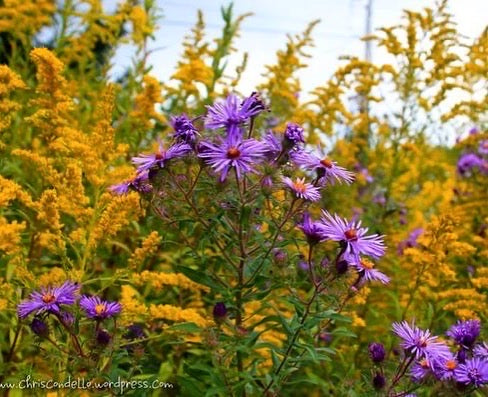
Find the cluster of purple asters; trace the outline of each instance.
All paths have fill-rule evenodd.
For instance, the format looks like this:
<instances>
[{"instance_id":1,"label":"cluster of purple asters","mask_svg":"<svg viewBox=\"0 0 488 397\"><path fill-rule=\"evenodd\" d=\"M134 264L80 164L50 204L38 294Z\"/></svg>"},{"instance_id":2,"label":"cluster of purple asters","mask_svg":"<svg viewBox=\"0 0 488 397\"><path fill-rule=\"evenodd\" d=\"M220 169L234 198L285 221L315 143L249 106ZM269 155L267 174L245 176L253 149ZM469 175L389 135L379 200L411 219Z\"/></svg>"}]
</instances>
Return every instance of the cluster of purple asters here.
<instances>
[{"instance_id":1,"label":"cluster of purple asters","mask_svg":"<svg viewBox=\"0 0 488 397\"><path fill-rule=\"evenodd\" d=\"M484 175L488 175L488 139L484 139L479 141L478 147L476 153L472 152L467 152L461 155L458 161L457 166L457 170L458 174L464 177L469 177L476 171Z\"/></svg>"},{"instance_id":2,"label":"cluster of purple asters","mask_svg":"<svg viewBox=\"0 0 488 397\"><path fill-rule=\"evenodd\" d=\"M203 138L193 123L196 119L191 120L185 115L171 117L172 141L167 147L160 140L158 151L154 153L140 154L131 160L137 168L135 177L110 187L111 192L120 195L125 194L132 190L142 193L150 193L152 189L151 181L159 169L168 169L170 164L191 154L209 166L220 182L224 182L235 173L236 179L242 179L247 173L258 173L257 166L261 164L266 165L283 165L291 162L306 171L314 172L315 180L306 181L305 178L291 179L287 177L282 177L283 186L289 189L296 199L302 199L306 201L318 201L320 197L320 188L327 184L342 183L351 183L354 179L353 173L340 166L324 153L314 154L304 150L305 134L303 127L294 123L288 123L282 135L269 130L261 140L252 137L255 117L269 109L257 93L253 93L242 101L232 93L224 100L207 107L207 111L203 118L204 129L212 131L212 139ZM263 183L272 183L272 179L266 173L263 177Z\"/></svg>"},{"instance_id":3,"label":"cluster of purple asters","mask_svg":"<svg viewBox=\"0 0 488 397\"><path fill-rule=\"evenodd\" d=\"M484 343L476 343L480 333L480 322L476 320L458 321L445 334L452 340L449 344L427 330L417 327L414 323L410 324L405 321L392 324L393 331L401 340L400 345L404 352L402 367L405 369L404 374L408 366L410 378L417 383L422 383L430 379L451 384L457 387L474 388L482 387L488 383L488 345ZM383 345L373 342L369 347L370 357L375 364L381 364L386 355ZM387 382L383 376L383 385ZM400 379L394 379L395 383ZM373 380L373 384L378 381Z\"/></svg>"},{"instance_id":4,"label":"cluster of purple asters","mask_svg":"<svg viewBox=\"0 0 488 397\"><path fill-rule=\"evenodd\" d=\"M43 288L39 291L35 291L30 294L29 298L21 302L17 308L17 313L19 318L23 319L34 313L35 317L31 325L34 332L41 335L47 327L43 320L50 314L54 315L64 326L70 326L74 321L73 314L65 308L75 304L79 300L79 305L88 318L96 320L97 322L114 316L120 313L121 309L121 303L105 301L97 296L80 296L80 284L67 281L60 286Z\"/></svg>"},{"instance_id":5,"label":"cluster of purple asters","mask_svg":"<svg viewBox=\"0 0 488 397\"><path fill-rule=\"evenodd\" d=\"M374 268L374 264L368 257L379 259L384 255L386 249L383 236L376 234L368 234L368 228L362 227L360 221L348 220L340 217L336 214L332 215L327 210L322 210L322 218L318 221L312 221L309 213L305 212L302 221L298 226L302 231L306 237L309 244L312 245L325 241L335 241L339 243L340 251L336 259L336 268L339 273L345 273L348 267L352 266L358 274L358 280L354 286L359 286L369 281L379 281L384 284L388 283L389 279L386 275Z\"/></svg>"}]
</instances>

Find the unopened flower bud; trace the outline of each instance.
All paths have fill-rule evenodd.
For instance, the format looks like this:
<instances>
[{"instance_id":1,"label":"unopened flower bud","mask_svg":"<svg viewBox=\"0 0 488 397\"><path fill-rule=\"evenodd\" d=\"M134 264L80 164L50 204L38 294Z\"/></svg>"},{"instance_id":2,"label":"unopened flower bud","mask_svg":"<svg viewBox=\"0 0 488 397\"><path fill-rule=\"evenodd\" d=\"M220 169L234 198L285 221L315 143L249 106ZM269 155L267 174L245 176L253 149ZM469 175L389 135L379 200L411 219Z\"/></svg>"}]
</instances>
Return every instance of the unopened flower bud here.
<instances>
[{"instance_id":1,"label":"unopened flower bud","mask_svg":"<svg viewBox=\"0 0 488 397\"><path fill-rule=\"evenodd\" d=\"M386 382L385 378L381 373L377 372L373 378L373 382L372 382L375 389L379 390L383 388L385 386Z\"/></svg>"},{"instance_id":2,"label":"unopened flower bud","mask_svg":"<svg viewBox=\"0 0 488 397\"><path fill-rule=\"evenodd\" d=\"M227 315L228 311L226 307L224 302L217 302L214 307L213 310L213 314L214 320L218 323L220 323L224 321Z\"/></svg>"},{"instance_id":3,"label":"unopened flower bud","mask_svg":"<svg viewBox=\"0 0 488 397\"><path fill-rule=\"evenodd\" d=\"M108 345L110 342L112 338L110 334L105 330L101 329L98 329L96 333L96 340L99 345L104 346Z\"/></svg>"},{"instance_id":4,"label":"unopened flower bud","mask_svg":"<svg viewBox=\"0 0 488 397\"><path fill-rule=\"evenodd\" d=\"M382 362L385 358L386 353L384 347L381 343L371 343L368 348L370 357L373 362L378 363Z\"/></svg>"},{"instance_id":5,"label":"unopened flower bud","mask_svg":"<svg viewBox=\"0 0 488 397\"><path fill-rule=\"evenodd\" d=\"M38 318L34 318L31 323L30 326L31 330L37 335L41 337L47 337L49 333L49 329L47 324L43 321Z\"/></svg>"}]
</instances>

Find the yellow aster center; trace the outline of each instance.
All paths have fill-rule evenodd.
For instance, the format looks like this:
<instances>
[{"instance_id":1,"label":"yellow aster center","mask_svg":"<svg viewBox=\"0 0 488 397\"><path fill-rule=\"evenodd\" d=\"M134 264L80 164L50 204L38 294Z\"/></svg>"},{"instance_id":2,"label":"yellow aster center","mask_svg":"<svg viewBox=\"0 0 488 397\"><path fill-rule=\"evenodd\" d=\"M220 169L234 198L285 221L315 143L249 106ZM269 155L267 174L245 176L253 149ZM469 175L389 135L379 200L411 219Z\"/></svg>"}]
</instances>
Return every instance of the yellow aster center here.
<instances>
[{"instance_id":1,"label":"yellow aster center","mask_svg":"<svg viewBox=\"0 0 488 397\"><path fill-rule=\"evenodd\" d=\"M231 159L235 159L239 157L241 153L240 152L236 147L232 147L228 149L227 154L227 158Z\"/></svg>"},{"instance_id":2,"label":"yellow aster center","mask_svg":"<svg viewBox=\"0 0 488 397\"><path fill-rule=\"evenodd\" d=\"M97 304L95 307L95 311L97 315L102 315L106 310L106 305L104 304Z\"/></svg>"},{"instance_id":3,"label":"yellow aster center","mask_svg":"<svg viewBox=\"0 0 488 397\"><path fill-rule=\"evenodd\" d=\"M300 193L305 193L307 188L305 183L304 180L301 180L297 179L293 184L294 190Z\"/></svg>"},{"instance_id":4,"label":"yellow aster center","mask_svg":"<svg viewBox=\"0 0 488 397\"><path fill-rule=\"evenodd\" d=\"M325 158L320 161L320 162L323 166L327 168L331 168L333 167L333 163L329 159Z\"/></svg>"},{"instance_id":5,"label":"yellow aster center","mask_svg":"<svg viewBox=\"0 0 488 397\"><path fill-rule=\"evenodd\" d=\"M49 304L54 302L56 298L52 293L47 293L43 295L42 300L44 303Z\"/></svg>"},{"instance_id":6,"label":"yellow aster center","mask_svg":"<svg viewBox=\"0 0 488 397\"><path fill-rule=\"evenodd\" d=\"M428 368L429 366L429 364L427 360L426 359L422 359L419 363L422 368Z\"/></svg>"},{"instance_id":7,"label":"yellow aster center","mask_svg":"<svg viewBox=\"0 0 488 397\"><path fill-rule=\"evenodd\" d=\"M362 264L360 265L366 269L373 269L374 265L372 262L367 259L361 259L360 263Z\"/></svg>"},{"instance_id":8,"label":"yellow aster center","mask_svg":"<svg viewBox=\"0 0 488 397\"><path fill-rule=\"evenodd\" d=\"M453 370L457 367L457 363L453 360L448 360L445 365L448 370Z\"/></svg>"},{"instance_id":9,"label":"yellow aster center","mask_svg":"<svg viewBox=\"0 0 488 397\"><path fill-rule=\"evenodd\" d=\"M355 229L349 229L344 232L344 234L347 240L356 240L357 238L357 230Z\"/></svg>"}]
</instances>

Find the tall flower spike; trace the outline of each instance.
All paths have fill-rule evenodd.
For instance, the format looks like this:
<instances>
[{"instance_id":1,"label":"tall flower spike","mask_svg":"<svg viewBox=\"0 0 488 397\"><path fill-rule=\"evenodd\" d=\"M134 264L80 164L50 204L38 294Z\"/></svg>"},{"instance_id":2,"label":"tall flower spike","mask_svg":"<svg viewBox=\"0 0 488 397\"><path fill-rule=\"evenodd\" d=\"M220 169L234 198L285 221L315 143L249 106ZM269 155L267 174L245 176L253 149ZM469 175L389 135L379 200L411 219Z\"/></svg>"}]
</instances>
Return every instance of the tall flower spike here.
<instances>
[{"instance_id":1,"label":"tall flower spike","mask_svg":"<svg viewBox=\"0 0 488 397\"><path fill-rule=\"evenodd\" d=\"M166 166L167 162L173 159L182 157L186 154L191 151L191 147L185 143L177 143L171 146L167 149L164 148L162 141L159 141L159 149L157 153L149 154L141 154L138 156L132 158L132 161L137 167L138 174L156 167L163 168Z\"/></svg>"},{"instance_id":2,"label":"tall flower spike","mask_svg":"<svg viewBox=\"0 0 488 397\"><path fill-rule=\"evenodd\" d=\"M368 228L361 227L361 222L349 221L341 218L336 214L332 215L325 210L322 210L323 217L321 218L321 222L324 228L324 232L329 240L341 242L345 244L345 254L353 254L359 262L359 254L370 256L374 258L380 258L385 252L384 237L377 234L367 236Z\"/></svg>"},{"instance_id":3,"label":"tall flower spike","mask_svg":"<svg viewBox=\"0 0 488 397\"><path fill-rule=\"evenodd\" d=\"M198 156L202 158L217 172L221 173L219 178L221 182L225 181L230 170L234 168L239 179L244 174L250 172L255 172L253 166L262 161L265 148L263 144L253 139L242 139L242 137L235 135L229 135L218 145L208 142L201 142L199 150L200 152Z\"/></svg>"},{"instance_id":4,"label":"tall flower spike","mask_svg":"<svg viewBox=\"0 0 488 397\"><path fill-rule=\"evenodd\" d=\"M75 302L77 293L80 287L78 283L74 283L70 281L66 281L64 284L58 287L51 287L43 289L39 292L33 292L28 299L20 303L17 308L17 313L20 318L24 318L35 311L37 315L45 312L59 315L61 312L61 305L71 305Z\"/></svg>"},{"instance_id":5,"label":"tall flower spike","mask_svg":"<svg viewBox=\"0 0 488 397\"><path fill-rule=\"evenodd\" d=\"M336 182L342 183L343 182L349 184L354 181L354 174L344 168L337 165L337 162L331 160L326 156L317 157L316 155L308 153L304 151L300 151L292 154L291 159L298 165L310 170L317 172L317 176L320 184L326 183L333 184Z\"/></svg>"},{"instance_id":6,"label":"tall flower spike","mask_svg":"<svg viewBox=\"0 0 488 397\"><path fill-rule=\"evenodd\" d=\"M284 184L294 193L296 197L308 201L319 201L321 197L320 192L318 188L309 183L305 182L305 178L298 178L294 181L288 177L283 177L282 179Z\"/></svg>"}]
</instances>

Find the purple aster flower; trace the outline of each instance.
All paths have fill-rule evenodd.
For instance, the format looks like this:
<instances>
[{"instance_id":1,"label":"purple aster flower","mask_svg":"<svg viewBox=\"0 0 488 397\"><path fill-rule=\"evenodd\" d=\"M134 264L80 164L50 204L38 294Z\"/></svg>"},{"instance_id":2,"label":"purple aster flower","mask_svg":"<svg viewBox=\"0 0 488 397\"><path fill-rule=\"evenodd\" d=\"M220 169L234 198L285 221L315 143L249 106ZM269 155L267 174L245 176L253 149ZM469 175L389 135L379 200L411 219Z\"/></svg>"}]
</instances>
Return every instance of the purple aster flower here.
<instances>
[{"instance_id":1,"label":"purple aster flower","mask_svg":"<svg viewBox=\"0 0 488 397\"><path fill-rule=\"evenodd\" d=\"M488 155L488 140L481 140L479 144L478 153L482 155Z\"/></svg>"},{"instance_id":2,"label":"purple aster flower","mask_svg":"<svg viewBox=\"0 0 488 397\"><path fill-rule=\"evenodd\" d=\"M70 281L66 281L64 284L58 287L50 287L42 289L40 292L34 291L36 292L31 293L29 298L18 305L17 310L18 315L20 318L24 318L35 311L37 315L45 312L59 315L61 311L61 305L71 305L75 302L77 293L80 287L78 283L74 283Z\"/></svg>"},{"instance_id":3,"label":"purple aster flower","mask_svg":"<svg viewBox=\"0 0 488 397\"><path fill-rule=\"evenodd\" d=\"M384 284L388 284L390 282L390 278L383 273L378 270L374 268L374 263L366 258L360 256L359 260L353 260L349 263L356 269L360 277L359 283L362 284L366 282L373 281L379 281Z\"/></svg>"},{"instance_id":4,"label":"purple aster flower","mask_svg":"<svg viewBox=\"0 0 488 397\"><path fill-rule=\"evenodd\" d=\"M456 381L468 385L472 385L478 387L488 383L488 362L478 357L475 357L471 359L467 359L464 364L460 364L454 371L454 377Z\"/></svg>"},{"instance_id":5,"label":"purple aster flower","mask_svg":"<svg viewBox=\"0 0 488 397\"><path fill-rule=\"evenodd\" d=\"M131 325L127 327L127 331L125 335L124 333L124 338L131 340L140 339L144 338L145 336L144 330L142 326L138 324L131 324Z\"/></svg>"},{"instance_id":6,"label":"purple aster flower","mask_svg":"<svg viewBox=\"0 0 488 397\"><path fill-rule=\"evenodd\" d=\"M117 314L121 311L121 304L117 302L110 302L101 300L99 296L88 296L84 295L79 302L80 306L85 312L88 318L90 318L98 320L102 320L107 318L112 317Z\"/></svg>"},{"instance_id":7,"label":"purple aster flower","mask_svg":"<svg viewBox=\"0 0 488 397\"><path fill-rule=\"evenodd\" d=\"M132 158L133 163L138 166L137 171L141 173L155 167L164 168L167 162L173 159L182 157L186 154L191 151L191 147L188 144L179 142L171 146L167 149L164 148L162 141L159 141L159 149L157 153L149 154L141 154L138 156Z\"/></svg>"},{"instance_id":8,"label":"purple aster flower","mask_svg":"<svg viewBox=\"0 0 488 397\"><path fill-rule=\"evenodd\" d=\"M447 345L441 342L437 341L438 337L436 336L431 336L430 330L423 330L419 328L413 323L410 325L405 321L399 323L396 322L392 324L393 332L402 339L401 347L410 354L413 354L417 360L419 360L426 357L431 364L442 359L448 359L451 357L451 353Z\"/></svg>"},{"instance_id":9,"label":"purple aster flower","mask_svg":"<svg viewBox=\"0 0 488 397\"><path fill-rule=\"evenodd\" d=\"M270 131L264 136L264 140L263 143L265 146L265 154L268 159L273 160L274 160L282 153L283 149L281 140L274 133Z\"/></svg>"},{"instance_id":10,"label":"purple aster flower","mask_svg":"<svg viewBox=\"0 0 488 397\"><path fill-rule=\"evenodd\" d=\"M473 345L480 333L480 322L477 320L468 320L466 321L459 321L449 329L446 333L446 335L452 338L458 344L466 348L469 348Z\"/></svg>"},{"instance_id":11,"label":"purple aster flower","mask_svg":"<svg viewBox=\"0 0 488 397\"><path fill-rule=\"evenodd\" d=\"M218 145L208 142L202 142L199 155L198 156L202 158L217 172L221 172L220 179L221 183L225 180L230 170L234 168L239 179L243 173L254 172L253 165L262 161L264 150L264 145L260 142L253 139L242 139L242 137L235 135L230 135Z\"/></svg>"},{"instance_id":12,"label":"purple aster flower","mask_svg":"<svg viewBox=\"0 0 488 397\"><path fill-rule=\"evenodd\" d=\"M403 253L406 248L410 248L415 247L418 245L417 240L420 235L424 232L424 228L417 228L413 230L412 230L409 235L407 239L403 240L398 244L397 249L398 254L403 255Z\"/></svg>"},{"instance_id":13,"label":"purple aster flower","mask_svg":"<svg viewBox=\"0 0 488 397\"><path fill-rule=\"evenodd\" d=\"M326 239L326 237L323 233L321 224L318 222L314 222L312 221L308 212L304 212L302 222L298 226L306 236L307 240L310 245L314 245Z\"/></svg>"},{"instance_id":14,"label":"purple aster flower","mask_svg":"<svg viewBox=\"0 0 488 397\"><path fill-rule=\"evenodd\" d=\"M262 111L261 106L265 106L258 103L257 94L252 95L240 104L237 96L230 94L225 100L224 102L219 102L207 107L208 112L205 118L205 127L214 130L214 129L225 128L227 132L227 136L232 136L236 137L242 135L240 126L248 119L256 115Z\"/></svg>"},{"instance_id":15,"label":"purple aster flower","mask_svg":"<svg viewBox=\"0 0 488 397\"><path fill-rule=\"evenodd\" d=\"M284 184L290 188L290 189L295 195L298 198L309 201L318 201L321 197L319 189L311 184L305 182L305 178L301 179L297 177L294 183L289 177L283 177L282 179Z\"/></svg>"},{"instance_id":16,"label":"purple aster flower","mask_svg":"<svg viewBox=\"0 0 488 397\"><path fill-rule=\"evenodd\" d=\"M385 358L386 354L383 344L374 342L375 343L370 343L368 347L370 357L373 362L378 363L383 362Z\"/></svg>"},{"instance_id":17,"label":"purple aster flower","mask_svg":"<svg viewBox=\"0 0 488 397\"><path fill-rule=\"evenodd\" d=\"M483 165L483 160L475 154L471 153L467 153L462 155L459 159L457 165L457 170L460 175L465 176L469 175L470 171L475 168L481 168Z\"/></svg>"},{"instance_id":18,"label":"purple aster flower","mask_svg":"<svg viewBox=\"0 0 488 397\"><path fill-rule=\"evenodd\" d=\"M289 147L295 147L299 145L300 143L304 143L305 142L304 135L304 131L302 127L297 124L293 123L288 123L285 130L284 137L284 144Z\"/></svg>"},{"instance_id":19,"label":"purple aster flower","mask_svg":"<svg viewBox=\"0 0 488 397\"><path fill-rule=\"evenodd\" d=\"M349 221L341 218L336 214L332 215L325 210L322 210L323 216L321 222L324 228L324 232L329 240L335 241L339 241L345 245L344 253L353 255L358 259L360 254L379 258L385 254L384 236L376 234L367 236L368 228L361 227L361 222Z\"/></svg>"},{"instance_id":20,"label":"purple aster flower","mask_svg":"<svg viewBox=\"0 0 488 397\"><path fill-rule=\"evenodd\" d=\"M328 183L333 184L337 182L341 183L344 182L348 184L352 183L354 179L354 174L344 168L337 165L337 162L331 160L324 155L317 157L316 155L308 153L304 151L300 151L295 153L291 156L292 160L298 165L310 170L316 171L320 183Z\"/></svg>"},{"instance_id":21,"label":"purple aster flower","mask_svg":"<svg viewBox=\"0 0 488 397\"><path fill-rule=\"evenodd\" d=\"M109 189L111 192L117 195L123 195L127 194L131 190L133 190L142 193L148 193L152 191L152 186L149 181L148 171L143 171L135 176L135 177L124 182L119 184L112 185Z\"/></svg>"},{"instance_id":22,"label":"purple aster flower","mask_svg":"<svg viewBox=\"0 0 488 397\"><path fill-rule=\"evenodd\" d=\"M415 362L410 371L410 375L413 381L418 383L428 376L432 374L432 370L431 365L428 359L427 358L423 358Z\"/></svg>"},{"instance_id":23,"label":"purple aster flower","mask_svg":"<svg viewBox=\"0 0 488 397\"><path fill-rule=\"evenodd\" d=\"M478 344L474 347L473 352L474 356L477 357L481 358L488 361L488 344L485 342L480 343L482 344Z\"/></svg>"},{"instance_id":24,"label":"purple aster flower","mask_svg":"<svg viewBox=\"0 0 488 397\"><path fill-rule=\"evenodd\" d=\"M476 135L481 131L477 128L479 127L474 126L476 127L472 127L469 131L469 134L472 135Z\"/></svg>"},{"instance_id":25,"label":"purple aster flower","mask_svg":"<svg viewBox=\"0 0 488 397\"><path fill-rule=\"evenodd\" d=\"M268 111L268 107L260 97L259 93L254 92L242 102L241 105L240 113L248 118L249 117L254 117L264 111Z\"/></svg>"},{"instance_id":26,"label":"purple aster flower","mask_svg":"<svg viewBox=\"0 0 488 397\"><path fill-rule=\"evenodd\" d=\"M433 369L436 377L441 380L448 380L453 378L455 369L460 365L452 354L450 358L444 359L439 360L435 365Z\"/></svg>"},{"instance_id":27,"label":"purple aster flower","mask_svg":"<svg viewBox=\"0 0 488 397\"><path fill-rule=\"evenodd\" d=\"M173 116L171 119L171 125L174 130L173 136L177 142L183 142L188 144L192 144L195 142L198 132L194 126L191 120L184 114L178 116Z\"/></svg>"}]
</instances>

